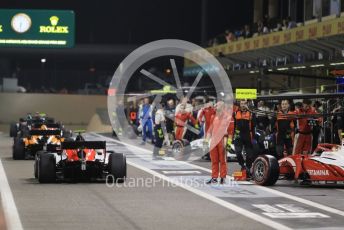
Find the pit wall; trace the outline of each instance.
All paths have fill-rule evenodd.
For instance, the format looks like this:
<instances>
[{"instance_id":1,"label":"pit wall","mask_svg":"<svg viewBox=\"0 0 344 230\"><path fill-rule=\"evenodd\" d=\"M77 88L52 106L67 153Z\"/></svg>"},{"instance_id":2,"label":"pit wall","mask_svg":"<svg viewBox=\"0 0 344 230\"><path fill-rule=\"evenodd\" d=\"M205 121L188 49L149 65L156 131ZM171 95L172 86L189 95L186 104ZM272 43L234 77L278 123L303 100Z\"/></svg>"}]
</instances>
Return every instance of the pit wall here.
<instances>
[{"instance_id":1,"label":"pit wall","mask_svg":"<svg viewBox=\"0 0 344 230\"><path fill-rule=\"evenodd\" d=\"M107 109L107 97L102 95L74 95L52 94L11 93L10 93L0 93L0 124L8 124L14 121L18 121L19 117L25 117L27 113L32 112L30 113L40 112L45 113L50 117L54 117L56 121L60 121L67 125L74 125L87 126L95 113L100 109Z\"/></svg>"}]
</instances>

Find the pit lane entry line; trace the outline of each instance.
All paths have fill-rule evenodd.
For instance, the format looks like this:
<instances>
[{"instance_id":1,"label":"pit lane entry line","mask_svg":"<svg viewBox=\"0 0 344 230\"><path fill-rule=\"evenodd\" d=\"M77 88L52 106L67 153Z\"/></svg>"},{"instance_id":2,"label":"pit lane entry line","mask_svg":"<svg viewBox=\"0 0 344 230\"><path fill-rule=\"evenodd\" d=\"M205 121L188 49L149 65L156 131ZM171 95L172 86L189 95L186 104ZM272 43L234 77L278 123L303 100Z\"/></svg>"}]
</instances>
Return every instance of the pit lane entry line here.
<instances>
[{"instance_id":1,"label":"pit lane entry line","mask_svg":"<svg viewBox=\"0 0 344 230\"><path fill-rule=\"evenodd\" d=\"M260 190L261 189L279 196L282 197L310 206L335 214L342 216L344 216L344 211L339 210L331 207L302 198L285 193L266 187L262 186L260 186ZM108 141L113 141L126 146L129 147L134 148L140 151L145 151L143 152L152 153L146 149L135 146L125 143L119 141L99 134L93 133L90 134L95 135L110 140ZM181 163L192 165L192 167L200 169L209 172L211 172L211 170L200 166L181 161ZM253 184L254 183L248 182L249 184ZM234 178L230 177L228 177L232 179Z\"/></svg>"},{"instance_id":2,"label":"pit lane entry line","mask_svg":"<svg viewBox=\"0 0 344 230\"><path fill-rule=\"evenodd\" d=\"M6 222L6 226L8 230L23 230L23 228L19 215L13 196L11 189L8 182L7 178L1 159L0 160L0 188L1 200L5 217Z\"/></svg>"}]
</instances>

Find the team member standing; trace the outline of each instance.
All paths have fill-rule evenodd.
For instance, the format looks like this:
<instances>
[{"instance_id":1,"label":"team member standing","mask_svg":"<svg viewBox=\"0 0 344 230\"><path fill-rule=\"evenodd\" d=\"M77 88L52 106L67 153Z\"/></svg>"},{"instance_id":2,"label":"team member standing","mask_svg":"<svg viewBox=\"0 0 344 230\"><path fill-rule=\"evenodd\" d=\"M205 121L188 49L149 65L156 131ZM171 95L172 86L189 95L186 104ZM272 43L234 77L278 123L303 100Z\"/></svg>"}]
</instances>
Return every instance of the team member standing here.
<instances>
[{"instance_id":1,"label":"team member standing","mask_svg":"<svg viewBox=\"0 0 344 230\"><path fill-rule=\"evenodd\" d=\"M165 120L164 111L161 105L159 103L157 106L157 110L155 114L154 125L155 123L154 129L154 133L155 139L153 153L153 159L156 159L159 154L159 152L161 149L163 144L164 138L164 134L163 129L167 128L166 127L165 124Z\"/></svg>"},{"instance_id":2,"label":"team member standing","mask_svg":"<svg viewBox=\"0 0 344 230\"><path fill-rule=\"evenodd\" d=\"M171 141L172 143L173 139L174 126L175 110L175 106L174 101L173 99L169 99L167 102L167 106L165 108L165 115L167 119L166 120L166 129L168 136L166 141L169 146Z\"/></svg>"},{"instance_id":3,"label":"team member standing","mask_svg":"<svg viewBox=\"0 0 344 230\"><path fill-rule=\"evenodd\" d=\"M223 101L219 101L216 105L216 113L212 116L207 134L207 141L211 138L210 145L210 154L212 169L212 178L206 184L217 183L218 176L220 176L220 184L225 183L225 179L227 174L227 160L225 148L227 142L227 138L233 138L228 136L229 130L229 122L231 118L230 114L225 112L225 106Z\"/></svg>"},{"instance_id":4,"label":"team member standing","mask_svg":"<svg viewBox=\"0 0 344 230\"><path fill-rule=\"evenodd\" d=\"M152 107L149 103L149 98L145 98L144 100L144 104L143 104L139 114L140 114L140 123L142 127L142 132L143 136L142 143L144 145L146 141L147 137L152 139Z\"/></svg>"},{"instance_id":5,"label":"team member standing","mask_svg":"<svg viewBox=\"0 0 344 230\"><path fill-rule=\"evenodd\" d=\"M311 101L308 99L304 99L302 103L302 107L296 110L295 113L297 115L305 115L307 116L305 117L299 117L297 120L297 133L295 136L295 144L293 154L310 154L312 146L312 126L310 123L311 117L306 115L311 115L317 114L317 113L313 107L311 107Z\"/></svg>"},{"instance_id":6,"label":"team member standing","mask_svg":"<svg viewBox=\"0 0 344 230\"><path fill-rule=\"evenodd\" d=\"M175 111L175 115L180 112L180 109L182 105L184 106L184 110L185 110L190 113L192 113L193 109L193 108L192 104L188 103L188 98L186 97L182 97L180 102L181 103L177 104Z\"/></svg>"},{"instance_id":7,"label":"team member standing","mask_svg":"<svg viewBox=\"0 0 344 230\"><path fill-rule=\"evenodd\" d=\"M246 171L249 178L249 172L256 155L253 150L252 139L254 133L255 121L255 117L248 109L247 101L243 99L240 103L239 109L235 112L233 116L234 120L234 139L233 141L235 149L235 152L237 156L238 162L242 168L242 170L246 170ZM242 153L244 147L246 152L246 161L245 163Z\"/></svg>"},{"instance_id":8,"label":"team member standing","mask_svg":"<svg viewBox=\"0 0 344 230\"><path fill-rule=\"evenodd\" d=\"M211 119L214 114L215 114L215 110L212 103L209 99L208 100L207 98L205 107L200 110L198 117L198 121L202 121L204 119L204 135L205 137L207 133L211 124Z\"/></svg>"},{"instance_id":9,"label":"team member standing","mask_svg":"<svg viewBox=\"0 0 344 230\"><path fill-rule=\"evenodd\" d=\"M179 109L180 110L176 113L175 120L176 125L175 138L177 140L182 140L185 134L186 130L186 125L189 120L195 125L197 124L197 122L190 112L186 111L186 105L184 104L180 104Z\"/></svg>"},{"instance_id":10,"label":"team member standing","mask_svg":"<svg viewBox=\"0 0 344 230\"><path fill-rule=\"evenodd\" d=\"M276 151L278 159L283 158L284 149L288 153L286 154L291 155L293 150L293 141L294 135L295 121L293 117L296 113L289 111L290 105L288 100L282 100L281 105L281 109L277 114L277 119L275 122L275 126L277 130Z\"/></svg>"}]
</instances>

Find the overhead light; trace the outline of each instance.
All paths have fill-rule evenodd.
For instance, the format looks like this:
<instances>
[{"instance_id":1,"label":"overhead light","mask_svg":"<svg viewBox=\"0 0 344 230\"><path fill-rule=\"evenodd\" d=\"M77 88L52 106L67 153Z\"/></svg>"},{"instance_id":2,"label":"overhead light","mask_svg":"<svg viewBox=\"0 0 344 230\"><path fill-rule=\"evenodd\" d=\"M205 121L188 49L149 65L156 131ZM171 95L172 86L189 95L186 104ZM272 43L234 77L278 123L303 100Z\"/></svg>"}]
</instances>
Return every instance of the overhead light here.
<instances>
[{"instance_id":1,"label":"overhead light","mask_svg":"<svg viewBox=\"0 0 344 230\"><path fill-rule=\"evenodd\" d=\"M165 73L169 75L171 73L171 69L167 68L166 70L165 68Z\"/></svg>"},{"instance_id":2,"label":"overhead light","mask_svg":"<svg viewBox=\"0 0 344 230\"><path fill-rule=\"evenodd\" d=\"M269 73L270 72L274 71L272 69L268 69Z\"/></svg>"},{"instance_id":3,"label":"overhead light","mask_svg":"<svg viewBox=\"0 0 344 230\"><path fill-rule=\"evenodd\" d=\"M41 59L41 63L45 63L47 61L45 60L47 59L43 58Z\"/></svg>"},{"instance_id":4,"label":"overhead light","mask_svg":"<svg viewBox=\"0 0 344 230\"><path fill-rule=\"evenodd\" d=\"M323 64L314 64L316 65L312 65L309 67L314 68L326 66Z\"/></svg>"},{"instance_id":5,"label":"overhead light","mask_svg":"<svg viewBox=\"0 0 344 230\"><path fill-rule=\"evenodd\" d=\"M249 71L249 73L254 74L256 72L254 71Z\"/></svg>"},{"instance_id":6,"label":"overhead light","mask_svg":"<svg viewBox=\"0 0 344 230\"><path fill-rule=\"evenodd\" d=\"M305 69L307 67L305 66L296 66L292 67L292 69Z\"/></svg>"},{"instance_id":7,"label":"overhead light","mask_svg":"<svg viewBox=\"0 0 344 230\"><path fill-rule=\"evenodd\" d=\"M336 63L330 63L331 66L342 65L344 65L344 62L340 62Z\"/></svg>"},{"instance_id":8,"label":"overhead light","mask_svg":"<svg viewBox=\"0 0 344 230\"><path fill-rule=\"evenodd\" d=\"M290 69L288 67L284 67L282 68L277 68L278 71L282 71Z\"/></svg>"}]
</instances>

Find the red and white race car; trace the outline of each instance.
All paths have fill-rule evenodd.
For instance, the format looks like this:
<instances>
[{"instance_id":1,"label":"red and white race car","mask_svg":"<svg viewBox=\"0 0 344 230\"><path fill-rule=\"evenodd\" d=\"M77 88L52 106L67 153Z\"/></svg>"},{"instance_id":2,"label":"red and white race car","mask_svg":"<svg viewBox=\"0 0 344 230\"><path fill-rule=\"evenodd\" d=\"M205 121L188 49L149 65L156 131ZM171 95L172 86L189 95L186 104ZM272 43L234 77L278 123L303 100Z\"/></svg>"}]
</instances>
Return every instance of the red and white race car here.
<instances>
[{"instance_id":1,"label":"red and white race car","mask_svg":"<svg viewBox=\"0 0 344 230\"><path fill-rule=\"evenodd\" d=\"M331 144L319 144L312 155L304 155L298 154L285 157L278 161L275 157L268 155L259 156L253 164L252 171L251 171L253 179L256 184L268 186L275 184L278 179L295 180L301 180L307 184L344 184L344 147L339 145Z\"/></svg>"}]
</instances>

